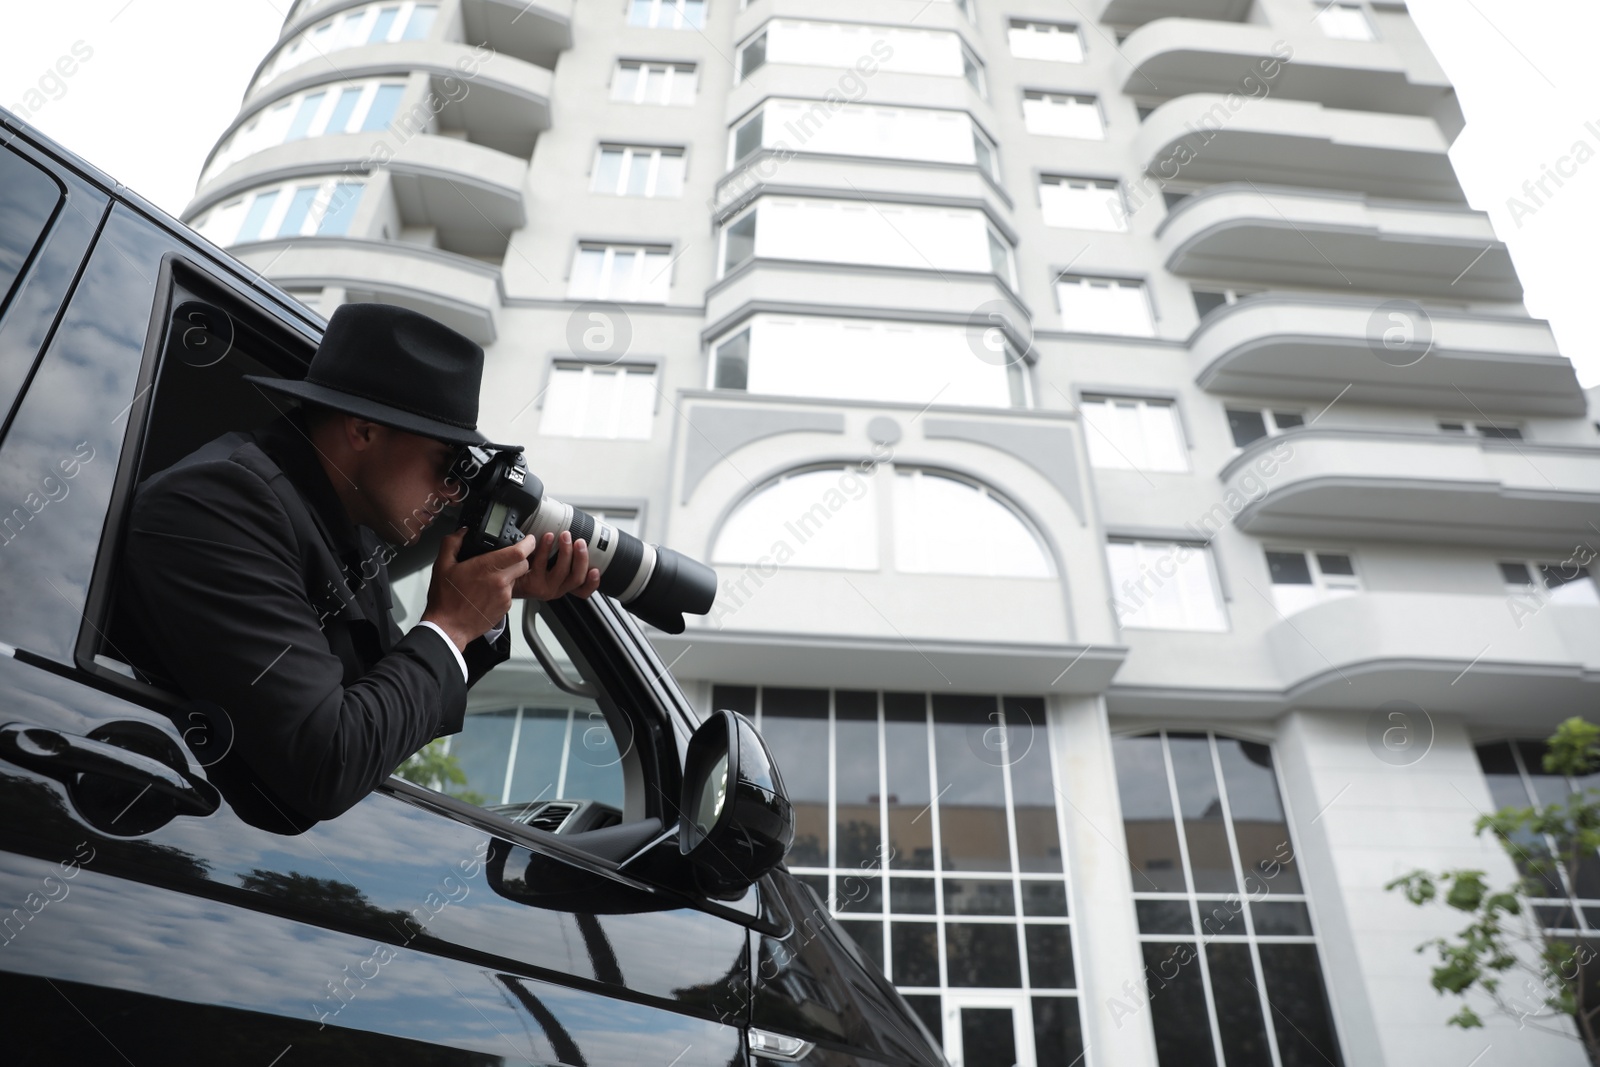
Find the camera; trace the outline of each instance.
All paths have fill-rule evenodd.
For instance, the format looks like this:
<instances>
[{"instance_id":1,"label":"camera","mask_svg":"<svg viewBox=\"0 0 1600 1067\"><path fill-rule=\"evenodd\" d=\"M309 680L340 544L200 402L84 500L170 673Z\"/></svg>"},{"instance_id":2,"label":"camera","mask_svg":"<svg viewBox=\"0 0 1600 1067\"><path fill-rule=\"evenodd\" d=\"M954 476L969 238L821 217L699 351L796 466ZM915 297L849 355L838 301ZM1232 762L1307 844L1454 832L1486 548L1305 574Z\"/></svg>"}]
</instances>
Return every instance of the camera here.
<instances>
[{"instance_id":1,"label":"camera","mask_svg":"<svg viewBox=\"0 0 1600 1067\"><path fill-rule=\"evenodd\" d=\"M467 446L454 467L466 487L461 520L467 531L458 558L466 559L516 543L523 537L570 531L573 540L587 542L590 565L601 572L599 591L616 598L638 618L670 634L684 632L683 612L706 615L716 598L717 576L709 566L672 550L647 543L545 493L542 482L529 471L521 448Z\"/></svg>"}]
</instances>

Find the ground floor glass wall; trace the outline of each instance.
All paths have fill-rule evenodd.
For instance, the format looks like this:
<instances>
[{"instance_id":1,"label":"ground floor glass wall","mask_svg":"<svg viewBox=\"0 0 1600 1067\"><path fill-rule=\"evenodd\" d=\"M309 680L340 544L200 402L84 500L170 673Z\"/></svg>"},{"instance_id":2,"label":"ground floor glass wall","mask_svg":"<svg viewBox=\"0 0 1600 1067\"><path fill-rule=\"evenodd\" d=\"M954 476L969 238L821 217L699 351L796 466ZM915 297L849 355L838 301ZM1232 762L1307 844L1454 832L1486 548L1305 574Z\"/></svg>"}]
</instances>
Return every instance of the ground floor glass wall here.
<instances>
[{"instance_id":1,"label":"ground floor glass wall","mask_svg":"<svg viewBox=\"0 0 1600 1067\"><path fill-rule=\"evenodd\" d=\"M1113 747L1144 962L1149 1010L1161 1067L1339 1067L1343 1062L1322 974L1315 931L1268 746L1202 732L1162 731L1141 736L1115 738ZM1145 1006L1126 1006L1131 1015Z\"/></svg>"},{"instance_id":2,"label":"ground floor glass wall","mask_svg":"<svg viewBox=\"0 0 1600 1067\"><path fill-rule=\"evenodd\" d=\"M711 706L739 711L755 719L779 764L796 812L797 836L787 864L830 908L867 955L878 963L962 1067L1066 1065L1082 1062L1083 1040L1057 785L1042 698L760 687L716 686Z\"/></svg>"}]
</instances>

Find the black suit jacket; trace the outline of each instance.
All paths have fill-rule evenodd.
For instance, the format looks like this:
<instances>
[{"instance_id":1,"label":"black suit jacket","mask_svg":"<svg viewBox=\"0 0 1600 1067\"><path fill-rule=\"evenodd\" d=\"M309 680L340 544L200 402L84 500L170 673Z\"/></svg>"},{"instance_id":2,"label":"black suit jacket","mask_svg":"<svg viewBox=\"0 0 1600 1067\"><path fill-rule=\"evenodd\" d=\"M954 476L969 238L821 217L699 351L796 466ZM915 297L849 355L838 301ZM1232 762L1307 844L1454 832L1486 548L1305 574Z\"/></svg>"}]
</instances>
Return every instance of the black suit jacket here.
<instances>
[{"instance_id":1,"label":"black suit jacket","mask_svg":"<svg viewBox=\"0 0 1600 1067\"><path fill-rule=\"evenodd\" d=\"M231 735L230 758L243 761L293 824L341 815L428 741L462 729L468 688L490 668L510 657L510 633L467 645L467 681L445 637L424 626L403 634L392 618L387 562L394 552L369 529L352 525L297 416L292 413L258 432L225 434L141 484L135 493L117 604L131 656L147 675L196 701L221 706Z\"/></svg>"}]
</instances>

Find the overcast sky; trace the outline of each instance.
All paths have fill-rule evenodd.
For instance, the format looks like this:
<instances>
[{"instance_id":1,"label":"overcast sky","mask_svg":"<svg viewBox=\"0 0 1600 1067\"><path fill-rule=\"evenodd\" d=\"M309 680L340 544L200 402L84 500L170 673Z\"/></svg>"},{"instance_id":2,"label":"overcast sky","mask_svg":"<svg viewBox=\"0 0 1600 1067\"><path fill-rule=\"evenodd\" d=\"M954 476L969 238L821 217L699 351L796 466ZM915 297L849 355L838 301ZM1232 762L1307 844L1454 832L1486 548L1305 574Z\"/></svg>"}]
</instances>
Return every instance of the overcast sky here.
<instances>
[{"instance_id":1,"label":"overcast sky","mask_svg":"<svg viewBox=\"0 0 1600 1067\"><path fill-rule=\"evenodd\" d=\"M1468 126L1450 153L1473 206L1490 213L1499 236L1509 244L1532 314L1549 320L1585 386L1600 384L1600 299L1595 292L1595 250L1600 243L1600 102L1593 49L1600 36L1600 5L1591 0L1410 0L1415 19L1460 94ZM187 203L206 152L233 116L253 68L276 36L290 0L89 0L27 5L7 2L0 42L0 105L17 112L34 88L47 99L28 117L37 127L175 215ZM56 68L63 56L74 73L63 79Z\"/></svg>"}]
</instances>

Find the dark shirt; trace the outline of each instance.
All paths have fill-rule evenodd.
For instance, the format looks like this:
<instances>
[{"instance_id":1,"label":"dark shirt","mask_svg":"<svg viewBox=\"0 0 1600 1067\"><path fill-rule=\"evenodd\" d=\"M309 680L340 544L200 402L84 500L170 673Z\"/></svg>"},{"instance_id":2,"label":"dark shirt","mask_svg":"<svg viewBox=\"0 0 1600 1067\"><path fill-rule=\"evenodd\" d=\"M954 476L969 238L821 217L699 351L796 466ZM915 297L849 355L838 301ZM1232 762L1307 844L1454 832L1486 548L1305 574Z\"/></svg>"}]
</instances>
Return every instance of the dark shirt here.
<instances>
[{"instance_id":1,"label":"dark shirt","mask_svg":"<svg viewBox=\"0 0 1600 1067\"><path fill-rule=\"evenodd\" d=\"M272 802L312 820L335 817L360 800L429 740L461 730L469 685L511 654L509 633L492 644L479 638L466 647L467 682L448 640L427 626L402 634L392 617L387 561L392 552L370 529L352 524L297 417L290 415L257 432L226 434L143 482L135 493L117 605L126 627L138 633L136 663L147 675L190 698L220 707L231 728L233 749L272 794Z\"/></svg>"}]
</instances>

